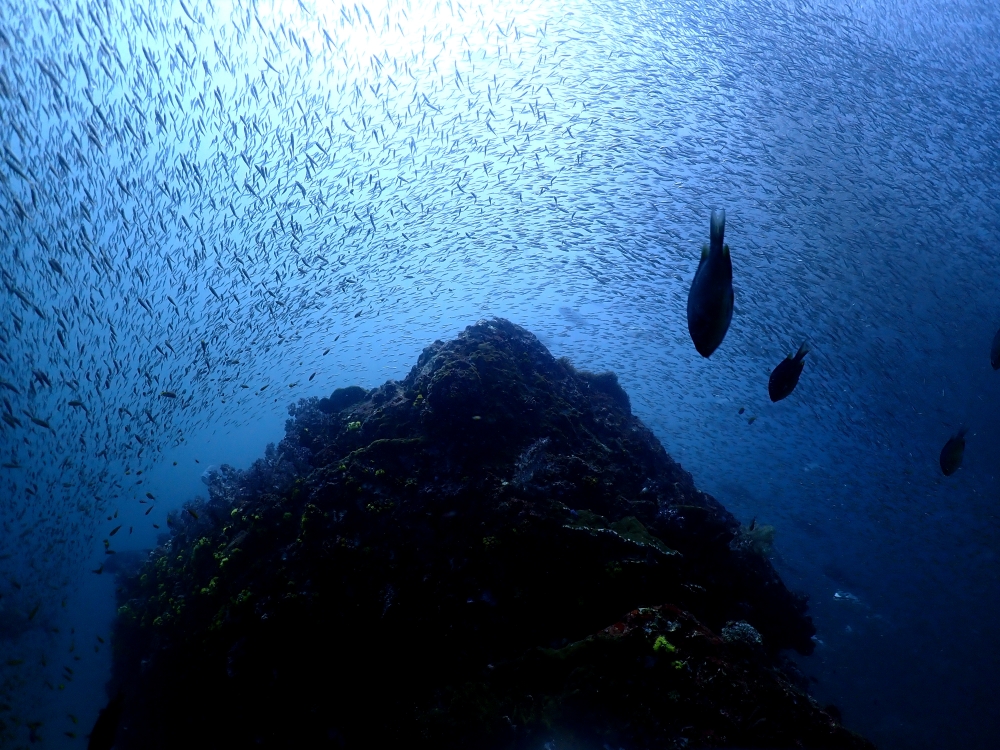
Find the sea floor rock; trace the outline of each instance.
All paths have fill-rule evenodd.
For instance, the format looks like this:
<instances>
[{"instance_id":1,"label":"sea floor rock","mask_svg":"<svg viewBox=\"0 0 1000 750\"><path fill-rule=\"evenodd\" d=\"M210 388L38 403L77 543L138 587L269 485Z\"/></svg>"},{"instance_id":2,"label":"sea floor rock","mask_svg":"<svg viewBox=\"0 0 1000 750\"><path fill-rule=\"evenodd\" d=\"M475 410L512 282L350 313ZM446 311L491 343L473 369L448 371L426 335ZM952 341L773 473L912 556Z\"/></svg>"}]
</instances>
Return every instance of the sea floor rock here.
<instances>
[{"instance_id":1,"label":"sea floor rock","mask_svg":"<svg viewBox=\"0 0 1000 750\"><path fill-rule=\"evenodd\" d=\"M406 378L369 391L354 387L292 405L284 439L246 472L224 467L210 477L208 498L171 517L171 535L135 574L122 579L111 692L126 691L120 748L174 748L198 739L199 747L476 747L583 747L664 748L708 746L863 748L872 745L842 727L801 689L781 651L812 652L814 631L803 597L789 592L766 557L740 539L740 525L715 499L699 490L630 409L629 399L612 373L590 374L552 356L528 330L496 318L469 327L454 340L428 346Z\"/></svg>"}]
</instances>

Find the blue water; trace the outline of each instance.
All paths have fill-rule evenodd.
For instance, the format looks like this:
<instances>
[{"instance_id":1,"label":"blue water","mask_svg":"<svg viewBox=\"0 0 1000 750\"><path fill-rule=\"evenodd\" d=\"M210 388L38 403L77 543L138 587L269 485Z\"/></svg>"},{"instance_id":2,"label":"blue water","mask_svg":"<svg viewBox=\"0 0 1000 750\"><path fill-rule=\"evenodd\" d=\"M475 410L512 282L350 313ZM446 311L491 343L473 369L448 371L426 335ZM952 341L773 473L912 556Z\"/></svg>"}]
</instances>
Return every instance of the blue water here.
<instances>
[{"instance_id":1,"label":"blue water","mask_svg":"<svg viewBox=\"0 0 1000 750\"><path fill-rule=\"evenodd\" d=\"M0 509L0 744L80 747L106 697L114 584L103 540L119 555L154 547L168 511L205 490L199 476L212 465L247 466L278 438L293 399L403 377L424 346L490 314L510 318L582 368L616 370L638 413L698 483L745 523L754 518L777 528L773 561L789 587L808 593L819 639L814 655L798 659L818 700L840 706L845 724L886 748L993 748L1000 728L997 525L1000 377L989 365L990 341L999 325L1000 164L1000 9L992 3L878 2L371 2L19 2L0 0L0 379L6 420L1 428ZM712 208L727 210L736 299L732 328L711 360L700 358L686 333L685 304ZM805 339L812 345L798 389L778 405L767 400L767 374ZM946 479L936 463L943 443L964 423L970 428L963 467Z\"/></svg>"}]
</instances>

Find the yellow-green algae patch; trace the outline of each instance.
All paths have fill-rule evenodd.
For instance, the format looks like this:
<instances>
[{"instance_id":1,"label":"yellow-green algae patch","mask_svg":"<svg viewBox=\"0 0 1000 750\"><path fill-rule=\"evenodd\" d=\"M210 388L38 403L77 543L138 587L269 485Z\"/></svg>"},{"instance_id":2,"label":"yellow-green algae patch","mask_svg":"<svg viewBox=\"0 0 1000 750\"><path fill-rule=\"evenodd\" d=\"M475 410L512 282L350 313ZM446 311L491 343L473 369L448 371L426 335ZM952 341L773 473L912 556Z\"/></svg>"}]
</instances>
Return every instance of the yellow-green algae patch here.
<instances>
[{"instance_id":1,"label":"yellow-green algae patch","mask_svg":"<svg viewBox=\"0 0 1000 750\"><path fill-rule=\"evenodd\" d=\"M641 547L651 548L666 556L681 554L670 548L658 538L650 533L646 527L634 516L626 516L617 521L610 522L604 517L588 510L577 510L565 527L571 529L585 531L594 535L603 534L612 534L622 539Z\"/></svg>"}]
</instances>

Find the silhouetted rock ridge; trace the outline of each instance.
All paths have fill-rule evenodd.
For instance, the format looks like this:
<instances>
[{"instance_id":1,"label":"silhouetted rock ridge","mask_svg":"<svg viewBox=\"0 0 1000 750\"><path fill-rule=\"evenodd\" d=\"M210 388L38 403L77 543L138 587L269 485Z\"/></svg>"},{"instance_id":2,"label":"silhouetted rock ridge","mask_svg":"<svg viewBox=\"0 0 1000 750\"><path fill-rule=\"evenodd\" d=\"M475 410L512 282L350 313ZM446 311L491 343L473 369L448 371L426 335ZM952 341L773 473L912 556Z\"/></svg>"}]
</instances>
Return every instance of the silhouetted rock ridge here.
<instances>
[{"instance_id":1,"label":"silhouetted rock ridge","mask_svg":"<svg viewBox=\"0 0 1000 750\"><path fill-rule=\"evenodd\" d=\"M813 629L804 598L788 592L768 560L741 541L740 525L714 498L700 491L631 410L628 397L612 373L590 374L552 356L531 333L505 320L491 318L426 348L406 378L374 389L339 389L326 399L304 399L291 407L284 439L246 472L225 467L211 478L209 499L171 517L172 535L121 588L113 689L124 687L127 697L120 747L178 748L197 735L202 747L470 747L540 747L551 739L587 747L779 746L862 748L871 745L844 729L801 690L781 649L811 652Z\"/></svg>"}]
</instances>

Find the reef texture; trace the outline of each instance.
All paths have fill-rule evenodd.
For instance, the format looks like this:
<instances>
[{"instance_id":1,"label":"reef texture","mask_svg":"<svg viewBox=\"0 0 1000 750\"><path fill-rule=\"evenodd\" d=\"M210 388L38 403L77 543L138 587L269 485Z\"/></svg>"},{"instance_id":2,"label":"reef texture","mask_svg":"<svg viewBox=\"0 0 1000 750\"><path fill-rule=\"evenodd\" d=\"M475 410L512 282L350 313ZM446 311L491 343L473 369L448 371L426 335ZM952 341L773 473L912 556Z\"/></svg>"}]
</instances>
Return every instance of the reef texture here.
<instances>
[{"instance_id":1,"label":"reef texture","mask_svg":"<svg viewBox=\"0 0 1000 750\"><path fill-rule=\"evenodd\" d=\"M126 698L119 748L230 747L415 747L452 748L577 747L672 748L704 746L870 748L870 743L847 730L806 695L782 649L810 653L814 631L803 597L789 593L758 544L714 498L700 491L632 411L614 373L586 373L551 355L532 334L506 320L492 319L469 327L454 341L427 346L407 377L372 390L340 388L329 398L303 400L291 407L285 438L245 472L225 467L211 477L208 501L197 501L171 518L171 535L132 576L122 576L111 694L123 687Z\"/></svg>"}]
</instances>

